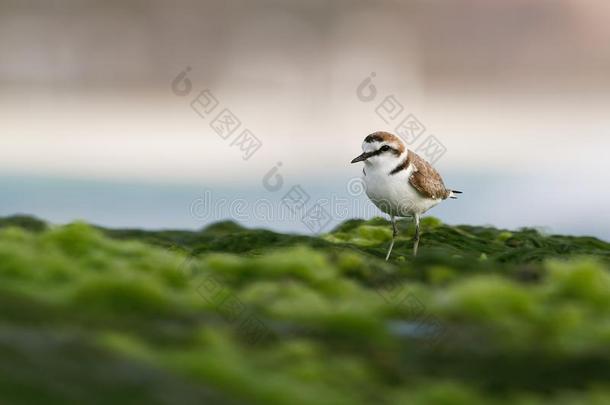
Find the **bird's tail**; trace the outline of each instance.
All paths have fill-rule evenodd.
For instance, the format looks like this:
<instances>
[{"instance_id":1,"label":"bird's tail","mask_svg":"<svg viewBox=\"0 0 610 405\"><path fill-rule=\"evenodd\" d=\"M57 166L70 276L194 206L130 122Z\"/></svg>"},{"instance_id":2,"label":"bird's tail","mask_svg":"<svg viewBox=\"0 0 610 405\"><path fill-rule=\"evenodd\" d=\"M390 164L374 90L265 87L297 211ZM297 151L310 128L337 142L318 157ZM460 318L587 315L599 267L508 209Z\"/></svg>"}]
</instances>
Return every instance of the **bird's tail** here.
<instances>
[{"instance_id":1,"label":"bird's tail","mask_svg":"<svg viewBox=\"0 0 610 405\"><path fill-rule=\"evenodd\" d=\"M453 199L457 199L457 195L456 197L455 194L462 194L462 191L454 190L450 190L450 193L449 198Z\"/></svg>"}]
</instances>

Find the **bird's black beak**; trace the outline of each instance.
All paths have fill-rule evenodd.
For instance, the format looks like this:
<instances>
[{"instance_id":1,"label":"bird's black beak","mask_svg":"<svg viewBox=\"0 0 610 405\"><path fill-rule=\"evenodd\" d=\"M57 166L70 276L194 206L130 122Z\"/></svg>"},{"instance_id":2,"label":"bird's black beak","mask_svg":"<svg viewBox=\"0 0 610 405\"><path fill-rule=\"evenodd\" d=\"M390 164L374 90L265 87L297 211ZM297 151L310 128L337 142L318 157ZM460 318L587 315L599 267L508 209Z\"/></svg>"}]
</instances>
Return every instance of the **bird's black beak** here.
<instances>
[{"instance_id":1,"label":"bird's black beak","mask_svg":"<svg viewBox=\"0 0 610 405\"><path fill-rule=\"evenodd\" d=\"M359 162L364 161L370 157L372 153L368 152L363 152L363 153L355 158L351 161L352 164L355 163Z\"/></svg>"}]
</instances>

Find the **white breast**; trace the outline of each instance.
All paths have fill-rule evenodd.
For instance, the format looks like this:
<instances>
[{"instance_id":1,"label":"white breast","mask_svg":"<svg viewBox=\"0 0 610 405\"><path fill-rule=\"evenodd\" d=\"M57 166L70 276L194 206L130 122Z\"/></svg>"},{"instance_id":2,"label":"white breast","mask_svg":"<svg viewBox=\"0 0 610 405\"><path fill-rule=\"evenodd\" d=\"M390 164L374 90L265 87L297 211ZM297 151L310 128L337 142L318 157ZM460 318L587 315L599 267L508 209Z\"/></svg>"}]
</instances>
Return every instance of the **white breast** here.
<instances>
[{"instance_id":1,"label":"white breast","mask_svg":"<svg viewBox=\"0 0 610 405\"><path fill-rule=\"evenodd\" d=\"M366 187L366 194L377 207L387 214L400 217L411 216L416 213L423 213L439 203L441 199L432 199L424 197L414 188L410 184L408 180L413 171L412 164L408 168L392 175L388 173L392 170L383 167L371 166L365 167L365 173L362 177Z\"/></svg>"}]
</instances>

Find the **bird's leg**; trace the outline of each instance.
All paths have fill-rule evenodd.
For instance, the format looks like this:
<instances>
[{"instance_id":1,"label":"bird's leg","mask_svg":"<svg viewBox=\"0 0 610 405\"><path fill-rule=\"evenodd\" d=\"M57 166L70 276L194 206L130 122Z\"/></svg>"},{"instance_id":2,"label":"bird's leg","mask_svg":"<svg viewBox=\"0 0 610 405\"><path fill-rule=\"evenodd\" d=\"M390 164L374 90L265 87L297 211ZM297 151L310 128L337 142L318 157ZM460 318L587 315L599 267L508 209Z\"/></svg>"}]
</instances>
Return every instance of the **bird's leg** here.
<instances>
[{"instance_id":1,"label":"bird's leg","mask_svg":"<svg viewBox=\"0 0 610 405\"><path fill-rule=\"evenodd\" d=\"M414 214L415 226L414 246L413 247L413 256L417 255L420 236L420 218L418 213Z\"/></svg>"},{"instance_id":2,"label":"bird's leg","mask_svg":"<svg viewBox=\"0 0 610 405\"><path fill-rule=\"evenodd\" d=\"M387 262L389 258L394 245L395 239L398 233L396 226L395 216L391 216L391 219L393 231L391 243L385 259Z\"/></svg>"}]
</instances>

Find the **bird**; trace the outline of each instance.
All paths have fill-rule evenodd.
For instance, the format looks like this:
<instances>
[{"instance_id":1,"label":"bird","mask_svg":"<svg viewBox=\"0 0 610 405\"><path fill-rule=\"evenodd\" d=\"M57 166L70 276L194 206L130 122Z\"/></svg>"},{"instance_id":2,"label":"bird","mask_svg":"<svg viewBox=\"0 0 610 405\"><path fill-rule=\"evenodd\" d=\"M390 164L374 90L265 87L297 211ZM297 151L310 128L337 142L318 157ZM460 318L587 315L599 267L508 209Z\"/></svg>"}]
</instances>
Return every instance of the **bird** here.
<instances>
[{"instance_id":1,"label":"bird","mask_svg":"<svg viewBox=\"0 0 610 405\"><path fill-rule=\"evenodd\" d=\"M400 137L387 132L379 131L366 136L362 144L363 153L353 159L350 163L364 162L362 178L367 196L379 209L390 216L392 225L392 239L385 260L389 259L398 233L396 225L396 217L410 217L414 219L415 225L415 233L413 243L413 256L417 256L420 236L420 216L431 208L448 198L455 199L461 191L446 188L442 178L432 165L407 147Z\"/></svg>"}]
</instances>

